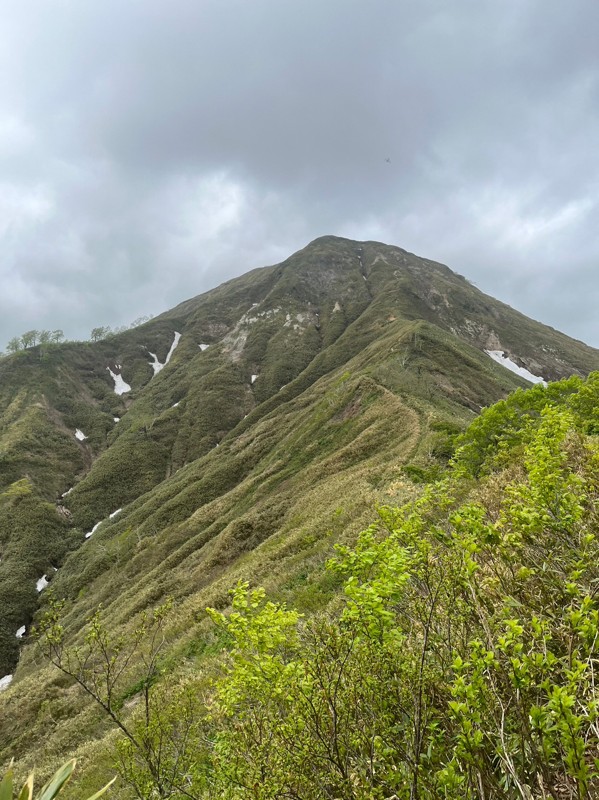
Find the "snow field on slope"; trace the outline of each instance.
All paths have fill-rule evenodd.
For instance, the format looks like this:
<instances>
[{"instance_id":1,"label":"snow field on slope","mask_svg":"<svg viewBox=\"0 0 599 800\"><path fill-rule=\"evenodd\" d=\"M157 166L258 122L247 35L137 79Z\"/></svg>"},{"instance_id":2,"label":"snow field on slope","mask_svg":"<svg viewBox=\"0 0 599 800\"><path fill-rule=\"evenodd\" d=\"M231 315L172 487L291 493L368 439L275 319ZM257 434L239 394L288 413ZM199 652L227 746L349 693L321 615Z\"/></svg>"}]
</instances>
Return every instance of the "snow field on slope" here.
<instances>
[{"instance_id":1,"label":"snow field on slope","mask_svg":"<svg viewBox=\"0 0 599 800\"><path fill-rule=\"evenodd\" d=\"M514 373L528 381L535 384L540 383L546 386L547 384L544 378L532 374L531 372L524 368L519 366L507 356L505 356L503 351L485 350L485 353L491 357L495 361Z\"/></svg>"},{"instance_id":2,"label":"snow field on slope","mask_svg":"<svg viewBox=\"0 0 599 800\"><path fill-rule=\"evenodd\" d=\"M179 343L182 334L176 331L174 333L174 339L164 363L160 362L156 354L148 350L149 355L153 358L153 362L149 362L154 371L154 375L157 375L169 362L175 350Z\"/></svg>"},{"instance_id":3,"label":"snow field on slope","mask_svg":"<svg viewBox=\"0 0 599 800\"><path fill-rule=\"evenodd\" d=\"M120 395L131 391L131 386L125 382L120 373L114 373L109 367L105 368L108 370L115 384L114 389L115 394ZM117 369L122 369L121 365L115 365Z\"/></svg>"}]
</instances>

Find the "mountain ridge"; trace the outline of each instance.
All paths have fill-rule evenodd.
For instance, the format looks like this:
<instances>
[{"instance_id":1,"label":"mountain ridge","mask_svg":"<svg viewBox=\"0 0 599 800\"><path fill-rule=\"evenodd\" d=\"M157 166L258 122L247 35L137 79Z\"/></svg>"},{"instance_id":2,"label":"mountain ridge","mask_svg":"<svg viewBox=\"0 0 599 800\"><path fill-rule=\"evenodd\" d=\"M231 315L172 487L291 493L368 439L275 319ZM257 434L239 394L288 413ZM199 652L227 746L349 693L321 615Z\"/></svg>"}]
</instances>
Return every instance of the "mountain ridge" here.
<instances>
[{"instance_id":1,"label":"mountain ridge","mask_svg":"<svg viewBox=\"0 0 599 800\"><path fill-rule=\"evenodd\" d=\"M172 633L173 653L205 648L206 627L198 623L198 608L226 605L230 586L242 577L265 583L276 595L292 598L308 611L333 600L335 589L321 569L335 541L351 541L381 502L406 500L420 492L420 483L438 475L452 452L452 439L484 407L530 384L492 359L484 350L502 350L512 361L549 381L599 369L599 352L529 319L478 290L447 267L381 243L321 237L279 264L254 270L181 304L138 327L96 343L69 343L24 351L0 361L0 602L0 673L12 672L20 656L13 686L0 697L0 755L32 760L43 739L38 720L48 691L57 710L65 702L62 690L36 661L34 647L14 634L47 606L48 589L36 593L36 582L45 574L54 593L67 601L67 629L74 642L89 615L102 603L117 630L127 631L140 613L170 595L178 602L181 616ZM80 724L98 743L102 738L84 705L74 705L48 751L48 764L75 743ZM22 721L8 720L5 701L18 697ZM177 333L182 334L169 362L156 375L152 363L165 361ZM131 390L119 395L108 369L121 376Z\"/></svg>"}]
</instances>

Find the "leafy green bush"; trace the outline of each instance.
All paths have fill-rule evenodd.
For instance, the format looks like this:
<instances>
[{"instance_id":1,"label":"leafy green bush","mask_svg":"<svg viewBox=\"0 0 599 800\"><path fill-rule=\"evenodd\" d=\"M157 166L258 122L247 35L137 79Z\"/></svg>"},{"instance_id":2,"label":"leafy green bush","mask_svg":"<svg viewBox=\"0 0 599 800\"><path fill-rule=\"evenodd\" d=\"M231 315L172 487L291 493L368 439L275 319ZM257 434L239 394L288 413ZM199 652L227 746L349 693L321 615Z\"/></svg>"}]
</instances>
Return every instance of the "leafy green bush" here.
<instances>
[{"instance_id":1,"label":"leafy green bush","mask_svg":"<svg viewBox=\"0 0 599 800\"><path fill-rule=\"evenodd\" d=\"M213 756L214 781L225 798L257 797L348 798L493 798L596 797L599 790L599 705L593 676L599 653L599 604L595 595L599 574L599 547L594 530L599 488L599 447L579 434L572 412L548 407L540 412L531 431L527 426L522 458L481 485L474 496L459 504L460 486L445 482L430 487L419 502L402 510L382 509L382 526L373 526L363 533L356 548L342 548L331 569L346 575L345 606L339 616L302 622L296 612L268 601L263 592L237 586L231 615L209 612L231 639L230 663L218 686L212 714L217 723Z\"/></svg>"}]
</instances>

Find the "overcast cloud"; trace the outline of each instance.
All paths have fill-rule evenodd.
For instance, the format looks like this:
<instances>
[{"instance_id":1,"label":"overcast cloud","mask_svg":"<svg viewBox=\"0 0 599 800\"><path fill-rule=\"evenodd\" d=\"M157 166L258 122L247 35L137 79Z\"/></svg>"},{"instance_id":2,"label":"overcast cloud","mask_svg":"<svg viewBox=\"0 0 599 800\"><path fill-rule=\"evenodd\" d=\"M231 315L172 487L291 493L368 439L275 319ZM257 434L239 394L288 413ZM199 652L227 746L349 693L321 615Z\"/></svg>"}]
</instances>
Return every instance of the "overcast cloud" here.
<instances>
[{"instance_id":1,"label":"overcast cloud","mask_svg":"<svg viewBox=\"0 0 599 800\"><path fill-rule=\"evenodd\" d=\"M492 295L537 318L599 348L599 2L591 0L207 0L0 0L0 350L9 337L31 328L63 328L67 337L87 337L92 326L124 324L143 314L158 313L233 276L281 260L317 236L330 233L358 239L378 239L442 261Z\"/></svg>"}]
</instances>

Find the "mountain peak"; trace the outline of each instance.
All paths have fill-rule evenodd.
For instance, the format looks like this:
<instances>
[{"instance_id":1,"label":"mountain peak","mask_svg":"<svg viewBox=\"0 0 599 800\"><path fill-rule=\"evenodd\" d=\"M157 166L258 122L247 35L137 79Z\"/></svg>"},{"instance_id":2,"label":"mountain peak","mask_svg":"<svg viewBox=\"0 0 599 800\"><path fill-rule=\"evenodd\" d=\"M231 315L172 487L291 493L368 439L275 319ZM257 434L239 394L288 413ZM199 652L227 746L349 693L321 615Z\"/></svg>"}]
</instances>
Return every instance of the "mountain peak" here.
<instances>
[{"instance_id":1,"label":"mountain peak","mask_svg":"<svg viewBox=\"0 0 599 800\"><path fill-rule=\"evenodd\" d=\"M370 522L373 506L407 500L418 492L417 482L439 474L451 452L453 437L482 409L536 379L553 380L599 368L599 352L524 316L483 293L443 265L382 243L323 235L278 265L256 269L183 303L139 327L101 341L30 348L0 361L0 677L15 673L10 692L20 705L10 733L0 738L0 757L8 756L12 741L27 741L30 748L43 747L47 730L38 714L41 696L60 691L36 662L34 649L23 634L46 606L49 580L55 596L66 600L69 615L66 636L74 641L85 619L102 604L116 633L125 637L140 613L172 594L183 610L172 639L178 653L193 651L198 608L227 605L227 590L239 580L265 583L282 596L300 597L306 608L332 591L319 572L335 541L346 540ZM82 740L99 735L90 714Z\"/></svg>"}]
</instances>

